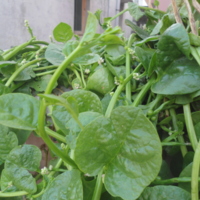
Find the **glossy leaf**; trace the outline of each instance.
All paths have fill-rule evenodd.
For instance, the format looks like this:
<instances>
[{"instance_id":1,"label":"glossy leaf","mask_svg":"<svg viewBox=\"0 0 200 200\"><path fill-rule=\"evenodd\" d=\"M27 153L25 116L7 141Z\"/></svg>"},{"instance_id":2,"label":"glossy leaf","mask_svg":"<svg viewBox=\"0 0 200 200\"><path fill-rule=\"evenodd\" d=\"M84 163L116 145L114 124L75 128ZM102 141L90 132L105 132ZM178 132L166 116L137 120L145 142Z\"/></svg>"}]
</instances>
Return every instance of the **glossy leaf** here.
<instances>
[{"instance_id":1,"label":"glossy leaf","mask_svg":"<svg viewBox=\"0 0 200 200\"><path fill-rule=\"evenodd\" d=\"M80 172L79 171L74 169L75 170L67 171L57 176L51 183L48 187L43 195L42 200L47 200L51 199L58 200L83 200L83 190L81 181Z\"/></svg>"},{"instance_id":2,"label":"glossy leaf","mask_svg":"<svg viewBox=\"0 0 200 200\"><path fill-rule=\"evenodd\" d=\"M89 91L83 90L82 90L76 89L78 90L74 90L67 92L66 92L61 95L63 98L74 97L76 99L78 106L79 110L79 113L89 111L97 112L102 113L102 106L99 97L95 94Z\"/></svg>"},{"instance_id":3,"label":"glossy leaf","mask_svg":"<svg viewBox=\"0 0 200 200\"><path fill-rule=\"evenodd\" d=\"M70 55L70 53L71 53L76 49L79 44L79 42L75 40L71 40L67 42L64 46L62 50L62 51L65 55L66 56Z\"/></svg>"},{"instance_id":4,"label":"glossy leaf","mask_svg":"<svg viewBox=\"0 0 200 200\"><path fill-rule=\"evenodd\" d=\"M112 45L107 45L105 49L105 50L108 54L109 55L113 57L118 57L125 54L126 51L125 50L123 46L118 44L110 44Z\"/></svg>"},{"instance_id":5,"label":"glossy leaf","mask_svg":"<svg viewBox=\"0 0 200 200\"><path fill-rule=\"evenodd\" d=\"M96 16L90 12L87 13L89 13L88 16L85 30L84 34L82 38L81 42L88 42L93 39L94 35L95 36L98 24L98 22Z\"/></svg>"},{"instance_id":6,"label":"glossy leaf","mask_svg":"<svg viewBox=\"0 0 200 200\"><path fill-rule=\"evenodd\" d=\"M6 94L11 92L12 91L11 88L7 87L4 85L0 83L0 95Z\"/></svg>"},{"instance_id":7,"label":"glossy leaf","mask_svg":"<svg viewBox=\"0 0 200 200\"><path fill-rule=\"evenodd\" d=\"M67 133L66 138L67 144L71 147L69 148L74 149L76 145L76 139L78 135L81 130L77 123L74 119L70 119L66 124L66 128L68 131L68 135ZM83 126L85 126L92 122L94 120L98 117L102 116L101 115L100 113L88 111L89 112L84 112L80 113L79 118L80 121Z\"/></svg>"},{"instance_id":8,"label":"glossy leaf","mask_svg":"<svg viewBox=\"0 0 200 200\"><path fill-rule=\"evenodd\" d=\"M154 35L160 33L162 34L165 30L173 24L173 22L170 17L169 14L167 14L163 16L161 20L160 20L154 28L150 35Z\"/></svg>"},{"instance_id":9,"label":"glossy leaf","mask_svg":"<svg viewBox=\"0 0 200 200\"><path fill-rule=\"evenodd\" d=\"M19 129L9 128L10 131L15 133L17 137L18 141L19 146L20 145L24 144L30 135L32 131L28 130L23 130Z\"/></svg>"},{"instance_id":10,"label":"glossy leaf","mask_svg":"<svg viewBox=\"0 0 200 200\"><path fill-rule=\"evenodd\" d=\"M24 146L19 146L12 150L8 156L5 165L6 174L8 179L12 180L13 185L17 187L19 190L23 190L28 192L29 193L35 193L37 189L35 180L32 176L28 171L28 170L33 171L35 171L39 169L41 158L41 152L38 147L31 145L22 145Z\"/></svg>"},{"instance_id":11,"label":"glossy leaf","mask_svg":"<svg viewBox=\"0 0 200 200\"><path fill-rule=\"evenodd\" d=\"M68 41L69 40L73 37L73 32L71 26L65 23L62 22L60 23L55 27L53 31L53 35L56 41L60 42L64 42L63 43Z\"/></svg>"},{"instance_id":12,"label":"glossy leaf","mask_svg":"<svg viewBox=\"0 0 200 200\"><path fill-rule=\"evenodd\" d=\"M0 61L0 68L10 65L14 65L18 63L14 61Z\"/></svg>"},{"instance_id":13,"label":"glossy leaf","mask_svg":"<svg viewBox=\"0 0 200 200\"><path fill-rule=\"evenodd\" d=\"M144 12L141 11L138 5L138 4L132 2L128 2L128 9L131 16L137 21L144 15Z\"/></svg>"},{"instance_id":14,"label":"glossy leaf","mask_svg":"<svg viewBox=\"0 0 200 200\"><path fill-rule=\"evenodd\" d=\"M31 96L24 94L16 93L12 93L14 94L7 94L0 96L0 124L13 128L27 130L35 130L37 125L38 115L39 105L39 101L35 98Z\"/></svg>"},{"instance_id":15,"label":"glossy leaf","mask_svg":"<svg viewBox=\"0 0 200 200\"><path fill-rule=\"evenodd\" d=\"M123 45L123 43L122 38L121 40L118 36L114 35L105 35L101 40L102 43L105 44L109 45L110 44L118 44Z\"/></svg>"},{"instance_id":16,"label":"glossy leaf","mask_svg":"<svg viewBox=\"0 0 200 200\"><path fill-rule=\"evenodd\" d=\"M103 166L106 166L105 179L104 183L107 190L112 196L118 196L127 200L132 200L137 198L148 184L155 179L159 171L162 159L161 158L161 146L158 135L152 124L148 120L139 109L127 106L128 107L123 106L115 109L112 113L110 119L103 117L99 117L86 126L84 128L80 133L77 140L77 144L75 150L75 161L83 172L95 175L101 170Z\"/></svg>"},{"instance_id":17,"label":"glossy leaf","mask_svg":"<svg viewBox=\"0 0 200 200\"><path fill-rule=\"evenodd\" d=\"M9 128L4 126L0 125L0 131L1 129L0 134L0 160L4 162L6 160L7 156L11 150L17 146L18 144L18 140L16 135L15 134L15 133L9 131Z\"/></svg>"},{"instance_id":18,"label":"glossy leaf","mask_svg":"<svg viewBox=\"0 0 200 200\"><path fill-rule=\"evenodd\" d=\"M10 176L8 171L5 169L3 169L1 173L1 180L0 178L1 184L1 190L4 190L6 192L14 192L18 190L19 189L15 188L17 187L11 184L12 182L12 180ZM7 186L10 185L10 187Z\"/></svg>"},{"instance_id":19,"label":"glossy leaf","mask_svg":"<svg viewBox=\"0 0 200 200\"><path fill-rule=\"evenodd\" d=\"M152 57L154 53L154 51L150 49L146 49L148 48L144 49L142 48L137 46L135 49L136 56L137 56L147 72L149 69L150 62Z\"/></svg>"},{"instance_id":20,"label":"glossy leaf","mask_svg":"<svg viewBox=\"0 0 200 200\"><path fill-rule=\"evenodd\" d=\"M192 163L191 163L185 167L180 174L179 177L191 177L192 173ZM191 182L187 182L185 183L179 183L178 186L183 189L189 192L191 192Z\"/></svg>"},{"instance_id":21,"label":"glossy leaf","mask_svg":"<svg viewBox=\"0 0 200 200\"><path fill-rule=\"evenodd\" d=\"M64 46L63 44L56 44L53 43L49 44L45 52L45 57L47 60L48 61L54 65L59 65L64 61L65 57L65 56L62 52L62 50Z\"/></svg>"},{"instance_id":22,"label":"glossy leaf","mask_svg":"<svg viewBox=\"0 0 200 200\"><path fill-rule=\"evenodd\" d=\"M35 180L29 172L25 169L21 167L19 167L15 164L11 163L12 162L7 161L5 167L6 172L8 180L11 180L13 184L18 190L25 191L31 194L35 193L37 190L36 182Z\"/></svg>"},{"instance_id":23,"label":"glossy leaf","mask_svg":"<svg viewBox=\"0 0 200 200\"><path fill-rule=\"evenodd\" d=\"M52 75L45 75L40 78L41 79L35 80L30 81L32 82L27 83L30 88L32 88L38 92L42 92L45 91L46 88L48 84L50 79L51 79ZM54 88L57 86L57 81L56 84L55 83Z\"/></svg>"},{"instance_id":24,"label":"glossy leaf","mask_svg":"<svg viewBox=\"0 0 200 200\"><path fill-rule=\"evenodd\" d=\"M87 54L83 56L76 58L73 62L74 64L83 65L89 65L95 63L99 61L101 57L97 54L89 53L91 54Z\"/></svg>"},{"instance_id":25,"label":"glossy leaf","mask_svg":"<svg viewBox=\"0 0 200 200\"><path fill-rule=\"evenodd\" d=\"M185 200L189 200L191 199L190 195L191 194L186 191L176 186L157 186L153 187L150 187L146 188L138 200L156 200L160 199L165 200L172 200L178 199Z\"/></svg>"},{"instance_id":26,"label":"glossy leaf","mask_svg":"<svg viewBox=\"0 0 200 200\"><path fill-rule=\"evenodd\" d=\"M189 60L186 58L180 58L182 59L175 60L170 66L165 69L163 73L159 76L158 80L152 87L152 91L155 93L169 95L177 95L188 94L196 91L200 89L199 80L200 82L200 70L199 66L197 62L193 60Z\"/></svg>"},{"instance_id":27,"label":"glossy leaf","mask_svg":"<svg viewBox=\"0 0 200 200\"><path fill-rule=\"evenodd\" d=\"M102 106L99 97L95 94L89 91L83 90L76 90L78 89L63 93L61 96L66 99L67 99L70 97L71 97L75 98L78 105L78 109L79 113L85 112L87 111L91 111L95 112L102 113ZM66 128L66 124L71 118L71 116L63 106L53 106L52 112L51 116L56 126L56 129L59 130L59 129L66 135L68 134L68 130Z\"/></svg>"},{"instance_id":28,"label":"glossy leaf","mask_svg":"<svg viewBox=\"0 0 200 200\"><path fill-rule=\"evenodd\" d=\"M114 78L110 71L107 68L103 67L94 72L88 79L87 85L86 87L87 89L98 93L104 95L107 93L112 91L113 90L115 86L114 82Z\"/></svg>"},{"instance_id":29,"label":"glossy leaf","mask_svg":"<svg viewBox=\"0 0 200 200\"><path fill-rule=\"evenodd\" d=\"M38 170L40 166L41 156L41 152L38 147L37 147L33 145L23 145L17 147L11 151L7 158L6 163L8 163L8 162L16 165L19 167L21 167L27 169L31 171L36 171Z\"/></svg>"},{"instance_id":30,"label":"glossy leaf","mask_svg":"<svg viewBox=\"0 0 200 200\"><path fill-rule=\"evenodd\" d=\"M163 34L162 34L158 43L157 58L157 65L159 68L159 70L164 70L166 66L167 66L173 62L175 60L183 56L184 55L189 58L190 52L190 43L188 34L185 29L185 28L182 24L178 23L171 25Z\"/></svg>"},{"instance_id":31,"label":"glossy leaf","mask_svg":"<svg viewBox=\"0 0 200 200\"><path fill-rule=\"evenodd\" d=\"M132 28L132 29L140 38L144 39L148 37L149 37L149 33L144 30L135 24L131 21L127 19L126 18L125 23L126 25Z\"/></svg>"}]
</instances>

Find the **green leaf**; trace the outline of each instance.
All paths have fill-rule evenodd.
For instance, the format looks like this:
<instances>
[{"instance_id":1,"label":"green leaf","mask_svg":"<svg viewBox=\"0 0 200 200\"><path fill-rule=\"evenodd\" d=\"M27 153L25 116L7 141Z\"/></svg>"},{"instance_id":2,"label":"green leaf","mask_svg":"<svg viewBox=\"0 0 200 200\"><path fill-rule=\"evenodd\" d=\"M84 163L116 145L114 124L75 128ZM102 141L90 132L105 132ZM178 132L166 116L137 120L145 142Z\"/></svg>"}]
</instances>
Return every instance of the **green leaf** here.
<instances>
[{"instance_id":1,"label":"green leaf","mask_svg":"<svg viewBox=\"0 0 200 200\"><path fill-rule=\"evenodd\" d=\"M197 62L193 60L189 60L186 58L182 58L176 60L169 66L159 75L158 80L151 88L154 93L169 95L180 95L192 93L200 89L199 80L200 82L200 70L199 66Z\"/></svg>"},{"instance_id":2,"label":"green leaf","mask_svg":"<svg viewBox=\"0 0 200 200\"><path fill-rule=\"evenodd\" d=\"M31 132L30 130L25 130L17 129L9 128L10 131L15 133L17 137L18 141L18 144L21 145L25 143L29 136L30 136Z\"/></svg>"},{"instance_id":3,"label":"green leaf","mask_svg":"<svg viewBox=\"0 0 200 200\"><path fill-rule=\"evenodd\" d=\"M114 88L115 86L114 82L114 78L110 71L106 68L105 67L101 67L101 68L95 71L88 79L87 85L86 88L87 89L98 93L104 95L107 93L111 92Z\"/></svg>"},{"instance_id":4,"label":"green leaf","mask_svg":"<svg viewBox=\"0 0 200 200\"><path fill-rule=\"evenodd\" d=\"M169 15L170 14L167 14L162 17L162 18L157 24L154 28L150 35L155 35L159 33L161 33L161 34L169 27L175 22L173 21L172 21Z\"/></svg>"},{"instance_id":5,"label":"green leaf","mask_svg":"<svg viewBox=\"0 0 200 200\"><path fill-rule=\"evenodd\" d=\"M12 90L8 87L7 87L4 85L0 83L0 95L6 94L11 92Z\"/></svg>"},{"instance_id":6,"label":"green leaf","mask_svg":"<svg viewBox=\"0 0 200 200\"><path fill-rule=\"evenodd\" d=\"M190 44L196 46L200 46L200 36L198 36L192 33L188 33L189 38L190 40Z\"/></svg>"},{"instance_id":7,"label":"green leaf","mask_svg":"<svg viewBox=\"0 0 200 200\"><path fill-rule=\"evenodd\" d=\"M16 187L17 186L14 186L11 178L10 177L9 172L5 169L3 169L1 173L1 181L0 179L1 183L1 190L4 190L4 192L14 192L18 190ZM8 187L9 186L11 187Z\"/></svg>"},{"instance_id":8,"label":"green leaf","mask_svg":"<svg viewBox=\"0 0 200 200\"><path fill-rule=\"evenodd\" d=\"M144 12L141 11L138 5L138 4L132 2L128 2L128 7L130 15L137 21L144 15Z\"/></svg>"},{"instance_id":9,"label":"green leaf","mask_svg":"<svg viewBox=\"0 0 200 200\"><path fill-rule=\"evenodd\" d=\"M31 88L32 88L38 92L42 92L46 90L44 89L46 89L50 79L51 79L52 75L45 75L40 78L36 80L32 80L31 82L25 83ZM57 86L57 82L56 81L54 88Z\"/></svg>"},{"instance_id":10,"label":"green leaf","mask_svg":"<svg viewBox=\"0 0 200 200\"><path fill-rule=\"evenodd\" d=\"M61 96L66 99L67 99L70 97L72 97L76 99L78 106L79 113L90 111L95 112L102 113L102 106L99 97L95 94L89 91L83 90L76 90L78 89L63 93ZM62 106L53 106L52 112L51 116L53 120L57 130L59 130L59 129L66 135L68 134L68 130L66 128L66 124L71 118L71 117L68 111Z\"/></svg>"},{"instance_id":11,"label":"green leaf","mask_svg":"<svg viewBox=\"0 0 200 200\"><path fill-rule=\"evenodd\" d=\"M70 147L70 149L74 149L76 145L76 139L78 135L81 130L81 129L78 125L76 121L72 118L66 123L66 128L68 131L67 136L66 134L66 139L67 143ZM101 115L100 113L88 111L89 112L84 112L80 113L79 118L80 121L83 126L85 126L87 125L98 117L102 116Z\"/></svg>"},{"instance_id":12,"label":"green leaf","mask_svg":"<svg viewBox=\"0 0 200 200\"><path fill-rule=\"evenodd\" d=\"M191 177L192 173L192 167L193 163L191 163L185 167L180 174L179 177ZM183 189L189 192L191 192L191 182L187 182L185 183L179 183L178 186Z\"/></svg>"},{"instance_id":13,"label":"green leaf","mask_svg":"<svg viewBox=\"0 0 200 200\"><path fill-rule=\"evenodd\" d=\"M87 177L82 177L83 189L83 200L85 200L92 199L92 198L94 191L95 187L96 179L90 180L86 180Z\"/></svg>"},{"instance_id":14,"label":"green leaf","mask_svg":"<svg viewBox=\"0 0 200 200\"><path fill-rule=\"evenodd\" d=\"M172 63L175 60L183 56L184 55L188 58L190 58L190 43L188 34L183 25L179 23L176 23L171 26L162 34L158 43L157 58L157 65L161 71L165 69L165 67Z\"/></svg>"},{"instance_id":15,"label":"green leaf","mask_svg":"<svg viewBox=\"0 0 200 200\"><path fill-rule=\"evenodd\" d=\"M140 195L144 188L150 184L156 177L160 169L162 160L161 153L162 153L161 146L158 135L154 127L151 123L142 113L139 109L127 106L122 106L113 110L110 119L103 117L99 117L86 126L84 128L79 134L75 151L75 159L77 164L82 171L89 174L94 175L98 174L102 167L106 166L105 177L104 183L107 190L112 196L118 196L123 199L130 200L136 199Z\"/></svg>"},{"instance_id":16,"label":"green leaf","mask_svg":"<svg viewBox=\"0 0 200 200\"><path fill-rule=\"evenodd\" d=\"M65 56L62 52L64 45L62 44L58 44L50 43L47 48L45 52L45 59L54 65L59 65L64 61L65 57Z\"/></svg>"},{"instance_id":17,"label":"green leaf","mask_svg":"<svg viewBox=\"0 0 200 200\"><path fill-rule=\"evenodd\" d=\"M126 52L123 46L118 44L110 44L112 45L107 45L105 49L105 50L108 54L109 55L113 57L118 57L125 54Z\"/></svg>"},{"instance_id":18,"label":"green leaf","mask_svg":"<svg viewBox=\"0 0 200 200\"><path fill-rule=\"evenodd\" d=\"M63 22L60 23L55 27L53 31L53 35L56 41L60 42L64 42L63 43L68 41L69 40L73 37L73 32L71 26Z\"/></svg>"},{"instance_id":19,"label":"green leaf","mask_svg":"<svg viewBox=\"0 0 200 200\"><path fill-rule=\"evenodd\" d=\"M0 68L7 66L14 65L16 65L18 63L14 61L0 61Z\"/></svg>"},{"instance_id":20,"label":"green leaf","mask_svg":"<svg viewBox=\"0 0 200 200\"><path fill-rule=\"evenodd\" d=\"M77 90L73 90L68 92L63 93L61 96L66 99L69 97L74 97L76 99L78 106L79 113L89 111L97 112L102 113L102 106L99 97L95 94L89 91L78 89Z\"/></svg>"},{"instance_id":21,"label":"green leaf","mask_svg":"<svg viewBox=\"0 0 200 200\"><path fill-rule=\"evenodd\" d=\"M121 40L118 36L114 35L105 35L101 40L102 43L107 45L110 44L118 44L123 45L124 41L123 43L122 38Z\"/></svg>"},{"instance_id":22,"label":"green leaf","mask_svg":"<svg viewBox=\"0 0 200 200\"><path fill-rule=\"evenodd\" d=\"M137 46L135 49L135 52L140 61L144 67L147 72L149 69L150 62L152 57L153 57L154 52L155 51L147 48L143 49L143 48Z\"/></svg>"},{"instance_id":23,"label":"green leaf","mask_svg":"<svg viewBox=\"0 0 200 200\"><path fill-rule=\"evenodd\" d=\"M70 55L78 46L79 44L79 42L75 40L71 40L67 42L64 46L62 51L65 55L66 56Z\"/></svg>"},{"instance_id":24,"label":"green leaf","mask_svg":"<svg viewBox=\"0 0 200 200\"><path fill-rule=\"evenodd\" d=\"M4 162L6 160L7 156L13 148L15 148L18 144L18 140L16 135L15 134L15 133L9 131L9 128L4 126L0 125L0 131L1 129L0 134L0 160Z\"/></svg>"},{"instance_id":25,"label":"green leaf","mask_svg":"<svg viewBox=\"0 0 200 200\"><path fill-rule=\"evenodd\" d=\"M142 194L138 200L159 200L157 199L164 200L174 200L178 199L185 200L191 200L191 194L186 191L176 186L156 186L152 187L147 187Z\"/></svg>"},{"instance_id":26,"label":"green leaf","mask_svg":"<svg viewBox=\"0 0 200 200\"><path fill-rule=\"evenodd\" d=\"M135 24L131 21L127 19L126 18L125 23L126 25L132 28L135 33L142 39L144 39L148 37L149 37L149 33L144 30Z\"/></svg>"},{"instance_id":27,"label":"green leaf","mask_svg":"<svg viewBox=\"0 0 200 200\"><path fill-rule=\"evenodd\" d=\"M67 112L65 107L61 106L53 106L51 116L52 119L55 127L57 131L61 130L65 135L68 133L65 126L68 120L69 121L71 119L71 115Z\"/></svg>"},{"instance_id":28,"label":"green leaf","mask_svg":"<svg viewBox=\"0 0 200 200\"><path fill-rule=\"evenodd\" d=\"M77 58L73 61L74 64L83 65L89 65L95 63L99 61L101 57L97 54L89 53L91 54L87 54Z\"/></svg>"},{"instance_id":29,"label":"green leaf","mask_svg":"<svg viewBox=\"0 0 200 200\"><path fill-rule=\"evenodd\" d=\"M96 33L97 28L98 24L98 22L96 16L90 12L87 13L89 13L88 16L85 30L84 34L81 40L81 42L88 42L92 40Z\"/></svg>"},{"instance_id":30,"label":"green leaf","mask_svg":"<svg viewBox=\"0 0 200 200\"><path fill-rule=\"evenodd\" d=\"M105 57L106 63L108 65L106 65L109 70L113 75L113 76L120 77L124 77L124 79L126 75L125 74L125 66L117 66L119 67L111 66L113 65L109 62L109 58L108 60L106 55Z\"/></svg>"},{"instance_id":31,"label":"green leaf","mask_svg":"<svg viewBox=\"0 0 200 200\"><path fill-rule=\"evenodd\" d=\"M39 101L35 98L25 94L15 93L13 94L7 94L0 96L0 124L13 128L27 130L35 130L37 126L38 116L39 105Z\"/></svg>"},{"instance_id":32,"label":"green leaf","mask_svg":"<svg viewBox=\"0 0 200 200\"><path fill-rule=\"evenodd\" d=\"M19 146L13 149L8 156L6 162L7 164L5 165L8 165L8 162L16 165L19 167L21 167L27 169L31 171L36 171L39 169L40 165L41 157L41 153L40 149L36 146L32 145L21 145L23 146Z\"/></svg>"},{"instance_id":33,"label":"green leaf","mask_svg":"<svg viewBox=\"0 0 200 200\"><path fill-rule=\"evenodd\" d=\"M24 146L19 146L13 149L8 156L6 161L5 163L5 167L7 179L12 180L13 185L17 187L19 190L23 190L29 193L35 193L37 189L36 182L34 178L32 176L28 171L28 170L32 171L36 171L39 169L41 158L41 152L38 147L31 145L22 145Z\"/></svg>"},{"instance_id":34,"label":"green leaf","mask_svg":"<svg viewBox=\"0 0 200 200\"><path fill-rule=\"evenodd\" d=\"M43 195L42 200L47 200L51 199L58 200L83 200L83 191L81 179L79 171L74 169L75 170L67 171L57 176L51 183L48 187Z\"/></svg>"},{"instance_id":35,"label":"green leaf","mask_svg":"<svg viewBox=\"0 0 200 200\"><path fill-rule=\"evenodd\" d=\"M68 112L69 112L72 117L76 120L79 125L80 125L80 123L78 119L78 113L79 115L78 109L78 105L75 98L71 97L67 97L70 99L70 102L66 101L68 100L60 96L58 96L51 94L39 94L39 96L45 98L48 104L49 103L53 105L60 105L65 107L67 111Z\"/></svg>"},{"instance_id":36,"label":"green leaf","mask_svg":"<svg viewBox=\"0 0 200 200\"><path fill-rule=\"evenodd\" d=\"M28 192L28 193L32 194L36 192L37 190L36 182L35 180L29 172L25 169L21 167L19 167L15 164L12 163L8 161L8 163L7 161L5 167L7 178L7 179L12 181L13 185L14 186L19 190Z\"/></svg>"}]
</instances>

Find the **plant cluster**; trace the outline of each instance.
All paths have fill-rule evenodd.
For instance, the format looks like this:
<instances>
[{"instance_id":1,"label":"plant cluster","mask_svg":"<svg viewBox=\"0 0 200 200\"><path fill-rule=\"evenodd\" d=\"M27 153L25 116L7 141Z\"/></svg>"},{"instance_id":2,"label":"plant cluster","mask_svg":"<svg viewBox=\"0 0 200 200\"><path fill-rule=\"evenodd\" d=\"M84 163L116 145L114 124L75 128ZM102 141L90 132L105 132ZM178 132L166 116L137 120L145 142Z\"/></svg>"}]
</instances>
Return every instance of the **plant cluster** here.
<instances>
[{"instance_id":1,"label":"plant cluster","mask_svg":"<svg viewBox=\"0 0 200 200\"><path fill-rule=\"evenodd\" d=\"M200 136L200 108L199 104L200 96L200 47L199 26L200 16L197 1L173 1L167 12L145 7L140 7L134 3L128 3L129 7L113 17L106 18L101 22L101 10L93 14L89 12L84 35L80 38L73 33L72 29L68 24L62 23L58 24L53 31L54 39L49 43L42 41L37 41L27 21L25 25L32 36L30 41L5 51L1 51L0 58L0 192L0 199L19 200L27 199L42 200L152 200L156 199L165 200L198 200L199 196ZM147 23L142 27L129 20L124 21L134 32L126 39L120 27L112 27L112 21L125 12L129 12L137 22L142 16L146 16ZM40 169L41 151L37 146L25 144L31 132L42 138L51 152L52 158L44 168ZM100 34L95 33L99 23L104 32Z\"/></svg>"}]
</instances>

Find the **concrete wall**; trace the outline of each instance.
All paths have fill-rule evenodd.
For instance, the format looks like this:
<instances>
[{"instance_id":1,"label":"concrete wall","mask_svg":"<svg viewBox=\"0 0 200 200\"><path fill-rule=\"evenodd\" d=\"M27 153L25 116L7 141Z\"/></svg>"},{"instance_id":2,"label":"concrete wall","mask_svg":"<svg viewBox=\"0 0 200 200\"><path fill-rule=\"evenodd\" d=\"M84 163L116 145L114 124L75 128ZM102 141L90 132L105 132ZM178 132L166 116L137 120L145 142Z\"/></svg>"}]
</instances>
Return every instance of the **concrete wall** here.
<instances>
[{"instance_id":1,"label":"concrete wall","mask_svg":"<svg viewBox=\"0 0 200 200\"><path fill-rule=\"evenodd\" d=\"M53 29L58 23L63 22L67 23L73 26L74 18L73 20L74 12L74 1L60 0L16 0L0 0L0 49L6 49L12 46L18 45L30 39L30 35L24 26L24 19L28 20L30 25L33 30L34 35L36 36L38 40L42 40L49 41L49 35L51 35Z\"/></svg>"},{"instance_id":2,"label":"concrete wall","mask_svg":"<svg viewBox=\"0 0 200 200\"><path fill-rule=\"evenodd\" d=\"M34 34L38 40L42 40L49 41L49 35L51 35L54 28L58 23L63 22L67 23L73 27L74 21L74 0L0 0L0 49L7 49L13 46L21 44L30 39L30 35L24 26L24 19L28 20ZM92 13L99 9L103 10L102 15L102 19L106 17L111 17L115 15L119 12L120 6L120 0L88 0L87 7ZM130 28L124 25L124 19L132 19L128 12L124 16L113 21L113 27L120 24L125 32L127 37L130 33ZM160 0L160 9L166 10L166 8L169 4L171 0ZM102 32L102 30L99 26L98 32ZM126 8L128 4L124 4L124 8ZM149 0L145 0L148 2ZM151 0L152 2L155 0Z\"/></svg>"}]
</instances>

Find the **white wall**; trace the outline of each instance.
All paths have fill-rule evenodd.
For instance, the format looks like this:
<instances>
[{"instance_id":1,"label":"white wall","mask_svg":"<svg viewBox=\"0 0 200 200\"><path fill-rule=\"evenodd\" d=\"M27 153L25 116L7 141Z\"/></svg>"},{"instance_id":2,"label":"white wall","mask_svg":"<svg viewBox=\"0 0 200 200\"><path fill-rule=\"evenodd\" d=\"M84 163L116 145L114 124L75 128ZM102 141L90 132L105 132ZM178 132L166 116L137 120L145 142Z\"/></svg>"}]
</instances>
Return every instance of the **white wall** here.
<instances>
[{"instance_id":1,"label":"white wall","mask_svg":"<svg viewBox=\"0 0 200 200\"><path fill-rule=\"evenodd\" d=\"M38 40L42 40L49 41L49 35L51 35L53 29L58 23L63 22L67 23L73 26L74 20L74 1L72 0L69 1L65 0L0 0L0 49L6 49L12 46L18 45L25 42L30 39L30 35L24 26L24 19L28 20L30 25L33 30L34 35L36 36Z\"/></svg>"}]
</instances>

